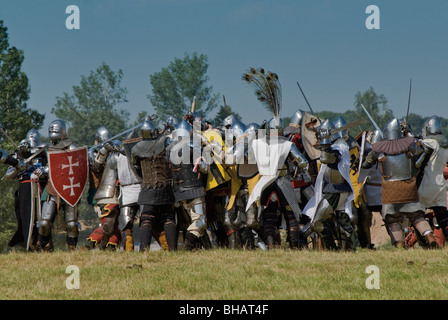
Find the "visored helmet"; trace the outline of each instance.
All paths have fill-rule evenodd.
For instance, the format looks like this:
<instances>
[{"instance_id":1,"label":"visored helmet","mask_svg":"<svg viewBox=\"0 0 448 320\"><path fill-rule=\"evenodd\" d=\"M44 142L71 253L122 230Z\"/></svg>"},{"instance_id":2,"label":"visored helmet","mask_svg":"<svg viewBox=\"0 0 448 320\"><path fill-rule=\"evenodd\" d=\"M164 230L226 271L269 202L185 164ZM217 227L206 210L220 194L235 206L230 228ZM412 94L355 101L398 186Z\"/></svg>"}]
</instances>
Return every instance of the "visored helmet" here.
<instances>
[{"instance_id":1,"label":"visored helmet","mask_svg":"<svg viewBox=\"0 0 448 320\"><path fill-rule=\"evenodd\" d=\"M67 130L65 122L62 120L59 119L52 121L49 126L48 133L49 131L49 137L53 144L55 144L62 140L66 138L67 134Z\"/></svg>"},{"instance_id":2,"label":"visored helmet","mask_svg":"<svg viewBox=\"0 0 448 320\"><path fill-rule=\"evenodd\" d=\"M336 129L341 127L347 124L346 120L341 116L337 116L333 121L333 123ZM334 134L338 137L347 140L349 136L348 131L348 129L345 129Z\"/></svg>"},{"instance_id":3,"label":"visored helmet","mask_svg":"<svg viewBox=\"0 0 448 320\"><path fill-rule=\"evenodd\" d=\"M384 139L389 140L394 140L398 139L403 138L403 134L400 122L397 118L393 118L387 122L385 126L383 131L384 137Z\"/></svg>"},{"instance_id":4,"label":"visored helmet","mask_svg":"<svg viewBox=\"0 0 448 320\"><path fill-rule=\"evenodd\" d=\"M140 128L140 134L143 140L151 139L157 137L159 132L158 128L156 127L154 123L153 123L147 118L145 118Z\"/></svg>"},{"instance_id":5,"label":"visored helmet","mask_svg":"<svg viewBox=\"0 0 448 320\"><path fill-rule=\"evenodd\" d=\"M335 128L334 124L329 120L327 119L323 121L317 129L317 135L320 136L319 141L319 145L328 145L332 144L335 140L339 138L339 136L337 135L331 134L331 131L335 129Z\"/></svg>"},{"instance_id":6,"label":"visored helmet","mask_svg":"<svg viewBox=\"0 0 448 320\"><path fill-rule=\"evenodd\" d=\"M111 138L112 136L110 132L106 127L102 126L96 130L95 139L98 143L101 143Z\"/></svg>"}]
</instances>

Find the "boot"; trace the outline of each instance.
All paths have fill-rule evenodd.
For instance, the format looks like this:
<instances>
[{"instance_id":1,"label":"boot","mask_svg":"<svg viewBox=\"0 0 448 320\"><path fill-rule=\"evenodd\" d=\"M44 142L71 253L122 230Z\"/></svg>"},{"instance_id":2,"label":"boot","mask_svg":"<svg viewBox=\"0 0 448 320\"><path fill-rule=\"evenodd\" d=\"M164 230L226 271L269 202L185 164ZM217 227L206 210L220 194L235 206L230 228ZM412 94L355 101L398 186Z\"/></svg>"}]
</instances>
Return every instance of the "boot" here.
<instances>
[{"instance_id":1,"label":"boot","mask_svg":"<svg viewBox=\"0 0 448 320\"><path fill-rule=\"evenodd\" d=\"M51 236L43 236L39 234L37 243L36 244L36 250L39 252L50 252L54 251L54 248Z\"/></svg>"},{"instance_id":2,"label":"boot","mask_svg":"<svg viewBox=\"0 0 448 320\"><path fill-rule=\"evenodd\" d=\"M199 238L190 232L186 232L186 233L183 246L185 251L191 251L195 249L196 245L199 240Z\"/></svg>"},{"instance_id":3,"label":"boot","mask_svg":"<svg viewBox=\"0 0 448 320\"><path fill-rule=\"evenodd\" d=\"M128 252L130 252L134 251L134 242L132 234L128 233L126 233L125 238L124 250Z\"/></svg>"},{"instance_id":4,"label":"boot","mask_svg":"<svg viewBox=\"0 0 448 320\"><path fill-rule=\"evenodd\" d=\"M67 235L66 240L68 251L72 251L76 250L77 242L78 238L76 237L68 237Z\"/></svg>"},{"instance_id":5,"label":"boot","mask_svg":"<svg viewBox=\"0 0 448 320\"><path fill-rule=\"evenodd\" d=\"M439 245L434 237L433 232L430 232L424 236L428 244L428 248L431 249L439 249L440 247Z\"/></svg>"},{"instance_id":6,"label":"boot","mask_svg":"<svg viewBox=\"0 0 448 320\"><path fill-rule=\"evenodd\" d=\"M168 250L172 251L177 250L177 225L174 223L165 223L164 228L164 229L166 240L168 244Z\"/></svg>"}]
</instances>

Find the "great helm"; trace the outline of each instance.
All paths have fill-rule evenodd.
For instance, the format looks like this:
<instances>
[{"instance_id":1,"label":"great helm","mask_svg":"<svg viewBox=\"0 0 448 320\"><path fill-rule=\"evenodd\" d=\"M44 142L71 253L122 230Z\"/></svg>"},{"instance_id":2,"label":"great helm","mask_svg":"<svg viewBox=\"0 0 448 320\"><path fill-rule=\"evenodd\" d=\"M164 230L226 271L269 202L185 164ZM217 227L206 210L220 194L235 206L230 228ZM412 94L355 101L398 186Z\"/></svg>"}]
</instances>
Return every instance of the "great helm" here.
<instances>
[{"instance_id":1,"label":"great helm","mask_svg":"<svg viewBox=\"0 0 448 320\"><path fill-rule=\"evenodd\" d=\"M341 116L337 116L333 121L333 123L336 129L341 127L347 124L346 120ZM338 137L347 140L349 136L348 131L348 129L345 129L334 134Z\"/></svg>"},{"instance_id":2,"label":"great helm","mask_svg":"<svg viewBox=\"0 0 448 320\"><path fill-rule=\"evenodd\" d=\"M157 137L159 132L158 128L147 118L145 118L140 128L140 134L143 140L145 140Z\"/></svg>"},{"instance_id":3,"label":"great helm","mask_svg":"<svg viewBox=\"0 0 448 320\"><path fill-rule=\"evenodd\" d=\"M106 127L102 126L96 130L95 139L98 143L101 143L111 138L111 134L109 130Z\"/></svg>"},{"instance_id":4,"label":"great helm","mask_svg":"<svg viewBox=\"0 0 448 320\"><path fill-rule=\"evenodd\" d=\"M389 140L394 140L398 139L403 138L403 134L400 122L397 118L393 118L387 122L385 126L383 131L384 139Z\"/></svg>"},{"instance_id":5,"label":"great helm","mask_svg":"<svg viewBox=\"0 0 448 320\"><path fill-rule=\"evenodd\" d=\"M423 137L427 137L425 136L430 135L442 134L442 127L441 123L440 118L436 116L432 116L432 117L428 119L425 123L423 127L422 134Z\"/></svg>"},{"instance_id":6,"label":"great helm","mask_svg":"<svg viewBox=\"0 0 448 320\"><path fill-rule=\"evenodd\" d=\"M48 133L49 131L49 137L53 144L55 144L62 140L66 138L67 134L67 130L65 122L62 120L59 119L52 121L49 126Z\"/></svg>"},{"instance_id":7,"label":"great helm","mask_svg":"<svg viewBox=\"0 0 448 320\"><path fill-rule=\"evenodd\" d=\"M186 120L182 120L175 126L175 130L173 132L173 139L175 139L179 137L186 138L190 139L193 129L192 125L187 121Z\"/></svg>"}]
</instances>

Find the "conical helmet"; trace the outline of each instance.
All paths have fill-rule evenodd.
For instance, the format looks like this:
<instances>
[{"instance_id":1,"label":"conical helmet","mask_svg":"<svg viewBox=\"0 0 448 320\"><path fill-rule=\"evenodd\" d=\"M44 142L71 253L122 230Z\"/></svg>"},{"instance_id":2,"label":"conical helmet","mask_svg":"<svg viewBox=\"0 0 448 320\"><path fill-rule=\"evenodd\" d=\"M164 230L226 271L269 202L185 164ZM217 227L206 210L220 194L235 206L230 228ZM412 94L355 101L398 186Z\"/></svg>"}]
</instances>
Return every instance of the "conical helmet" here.
<instances>
[{"instance_id":1,"label":"conical helmet","mask_svg":"<svg viewBox=\"0 0 448 320\"><path fill-rule=\"evenodd\" d=\"M376 143L383 140L383 137L381 131L377 129L376 129L370 133L367 139L368 142L372 144Z\"/></svg>"},{"instance_id":2,"label":"conical helmet","mask_svg":"<svg viewBox=\"0 0 448 320\"><path fill-rule=\"evenodd\" d=\"M143 140L154 138L157 137L159 131L155 124L150 121L149 119L145 118L140 128L140 134Z\"/></svg>"},{"instance_id":3,"label":"conical helmet","mask_svg":"<svg viewBox=\"0 0 448 320\"><path fill-rule=\"evenodd\" d=\"M399 120L397 118L393 118L387 122L383 131L384 137L384 139L389 140L394 140L398 139L403 138L403 134Z\"/></svg>"},{"instance_id":4,"label":"conical helmet","mask_svg":"<svg viewBox=\"0 0 448 320\"><path fill-rule=\"evenodd\" d=\"M173 139L180 137L187 138L189 139L193 130L193 128L191 124L187 121L185 120L181 120L175 127L175 129L173 133Z\"/></svg>"}]
</instances>

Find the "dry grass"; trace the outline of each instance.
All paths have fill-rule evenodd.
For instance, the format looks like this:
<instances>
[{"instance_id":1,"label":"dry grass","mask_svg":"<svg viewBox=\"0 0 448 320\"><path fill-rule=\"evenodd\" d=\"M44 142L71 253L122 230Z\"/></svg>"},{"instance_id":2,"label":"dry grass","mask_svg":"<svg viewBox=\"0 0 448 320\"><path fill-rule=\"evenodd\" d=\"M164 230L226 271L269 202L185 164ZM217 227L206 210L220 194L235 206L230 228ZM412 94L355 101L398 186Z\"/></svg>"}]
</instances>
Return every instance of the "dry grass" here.
<instances>
[{"instance_id":1,"label":"dry grass","mask_svg":"<svg viewBox=\"0 0 448 320\"><path fill-rule=\"evenodd\" d=\"M25 253L12 253L0 255L0 300L17 299L21 300L52 299L115 300L119 299L158 300L297 300L305 299L337 300L391 300L414 299L443 300L448 299L448 272L446 268L448 249L433 251L418 249L402 251L395 249L385 249L374 251L360 250L355 253L343 252L292 251L283 249L267 251L247 251L216 249L211 251L181 252L153 251L142 253L83 251L72 252L58 251L49 254ZM70 265L77 265L80 271L80 289L68 290L65 285L68 275L65 269ZM376 265L380 272L380 289L366 289L366 280L369 275L365 270L368 265Z\"/></svg>"}]
</instances>

